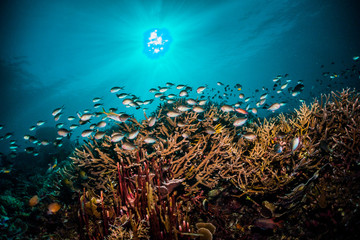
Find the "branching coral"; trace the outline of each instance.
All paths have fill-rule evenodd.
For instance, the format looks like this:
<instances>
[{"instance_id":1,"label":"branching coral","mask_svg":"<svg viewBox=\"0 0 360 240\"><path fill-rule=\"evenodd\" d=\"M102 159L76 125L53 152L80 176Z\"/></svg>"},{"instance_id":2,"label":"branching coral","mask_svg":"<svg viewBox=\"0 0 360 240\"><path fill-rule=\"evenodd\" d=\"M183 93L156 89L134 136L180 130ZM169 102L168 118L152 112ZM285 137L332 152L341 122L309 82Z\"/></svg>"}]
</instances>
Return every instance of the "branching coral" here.
<instances>
[{"instance_id":1,"label":"branching coral","mask_svg":"<svg viewBox=\"0 0 360 240\"><path fill-rule=\"evenodd\" d=\"M360 115L359 93L348 89L341 92L326 96L308 106L304 104L291 117L281 114L277 117L262 121L249 118L243 127L234 127L233 122L242 115L235 112L222 112L217 105L205 105L203 114L186 110L176 117L165 116L164 111L175 111L185 103L181 99L173 104L165 104L160 107L156 114L140 123L135 118L127 123L120 123L115 131L127 136L138 131L137 137L115 142L110 136L106 136L101 140L91 139L74 153L73 168L87 173L87 179L82 185L80 222L88 231L89 236L109 236L109 238L146 239L148 235L153 239L174 239L195 234L195 221L188 216L199 210L205 215L209 213L220 218L222 211L207 205L206 196L215 204L222 204L216 200L226 196L230 208L239 209L237 201L244 199L251 202L264 218L282 216L309 199L325 202L316 196L325 190L316 184L329 167L344 171L348 170L359 161L360 132L358 126ZM272 196L274 203L258 204L257 200L261 196ZM178 192L175 188L180 185L184 186ZM246 133L252 133L251 139L246 137ZM223 233L231 230L219 228ZM156 141L145 141L150 137ZM224 189L231 189L232 194ZM237 224L231 224L231 229Z\"/></svg>"}]
</instances>

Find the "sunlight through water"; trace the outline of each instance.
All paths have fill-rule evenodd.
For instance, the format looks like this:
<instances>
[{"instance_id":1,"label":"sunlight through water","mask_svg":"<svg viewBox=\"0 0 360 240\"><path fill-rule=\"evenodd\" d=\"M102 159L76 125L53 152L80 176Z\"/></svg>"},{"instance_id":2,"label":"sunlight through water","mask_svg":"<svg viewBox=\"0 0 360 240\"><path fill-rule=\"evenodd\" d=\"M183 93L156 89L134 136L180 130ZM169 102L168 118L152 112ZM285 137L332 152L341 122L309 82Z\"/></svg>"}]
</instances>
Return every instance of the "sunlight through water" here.
<instances>
[{"instance_id":1,"label":"sunlight through water","mask_svg":"<svg viewBox=\"0 0 360 240\"><path fill-rule=\"evenodd\" d=\"M170 44L172 39L168 30L164 28L160 29L154 28L145 32L144 37L144 53L150 58L157 58L164 55L169 49Z\"/></svg>"}]
</instances>

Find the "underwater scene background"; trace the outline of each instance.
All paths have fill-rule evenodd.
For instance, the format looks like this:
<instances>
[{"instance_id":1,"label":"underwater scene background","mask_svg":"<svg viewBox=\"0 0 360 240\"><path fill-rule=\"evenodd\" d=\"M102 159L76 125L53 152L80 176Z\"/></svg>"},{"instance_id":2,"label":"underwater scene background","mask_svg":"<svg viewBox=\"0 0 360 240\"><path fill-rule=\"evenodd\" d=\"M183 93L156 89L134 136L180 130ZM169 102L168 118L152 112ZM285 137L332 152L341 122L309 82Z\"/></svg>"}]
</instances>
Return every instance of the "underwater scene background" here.
<instances>
[{"instance_id":1,"label":"underwater scene background","mask_svg":"<svg viewBox=\"0 0 360 240\"><path fill-rule=\"evenodd\" d=\"M359 101L360 69L360 8L355 1L224 0L86 1L5 0L0 3L0 215L0 239L325 239L359 239L360 169L360 105Z\"/></svg>"}]
</instances>

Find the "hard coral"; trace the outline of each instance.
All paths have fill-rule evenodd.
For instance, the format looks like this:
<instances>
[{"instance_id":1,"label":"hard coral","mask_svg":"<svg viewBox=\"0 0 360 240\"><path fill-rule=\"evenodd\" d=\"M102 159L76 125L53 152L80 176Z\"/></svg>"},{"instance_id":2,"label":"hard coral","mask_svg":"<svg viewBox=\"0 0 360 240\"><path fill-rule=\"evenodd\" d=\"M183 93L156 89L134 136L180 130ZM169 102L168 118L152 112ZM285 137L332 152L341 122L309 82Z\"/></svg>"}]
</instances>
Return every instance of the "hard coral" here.
<instances>
[{"instance_id":1,"label":"hard coral","mask_svg":"<svg viewBox=\"0 0 360 240\"><path fill-rule=\"evenodd\" d=\"M212 222L217 228L218 239L226 239L219 236L229 236L235 238L244 237L262 229L256 226L256 219L288 218L289 223L299 218L299 224L311 232L313 228L309 227L327 216L331 222L349 224L352 217L347 206L351 205L356 208L358 201L354 194L359 192L357 185L353 185L352 191L346 191L343 187L359 180L358 171L360 143L360 113L359 94L352 90L346 89L341 92L323 96L320 101L315 101L309 106L304 104L291 116L283 115L262 121L251 119L240 130L231 124L238 118L238 113L222 112L218 105L205 105L205 113L186 112L175 118L166 117L160 118L163 108L172 111L182 104L184 100L179 100L172 105L168 104L163 105L152 118L158 119L157 123L150 126L149 118L140 123L133 119L128 123L121 123L116 131L127 132L139 131L138 137L130 142L136 147L132 150L122 147L122 143L114 143L110 137L106 136L101 140L92 139L77 150L73 156L73 171L85 171L88 178L81 183L80 210L80 224L88 230L82 238L90 237L100 238L105 236L138 239L150 237L154 239L172 239L196 236L194 224L200 220ZM276 238L283 234L287 236L311 236L313 235L292 229L288 224L271 230ZM244 132L252 132L255 136L253 140L244 138ZM338 194L346 195L353 202L339 199ZM149 136L157 140L151 144L143 141ZM333 181L338 184L328 188L324 187Z\"/></svg>"}]
</instances>

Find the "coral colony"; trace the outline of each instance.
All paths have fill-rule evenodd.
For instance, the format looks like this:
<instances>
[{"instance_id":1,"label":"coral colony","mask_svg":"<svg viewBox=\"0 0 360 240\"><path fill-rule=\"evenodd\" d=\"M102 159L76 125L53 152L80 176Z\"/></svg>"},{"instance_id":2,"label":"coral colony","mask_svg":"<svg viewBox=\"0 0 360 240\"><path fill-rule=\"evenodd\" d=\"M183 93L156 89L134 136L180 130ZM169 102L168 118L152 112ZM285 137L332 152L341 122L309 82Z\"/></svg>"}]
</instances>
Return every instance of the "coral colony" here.
<instances>
[{"instance_id":1,"label":"coral colony","mask_svg":"<svg viewBox=\"0 0 360 240\"><path fill-rule=\"evenodd\" d=\"M51 221L61 223L55 227L48 222L44 223L42 235L58 239L62 237L85 239L226 239L256 238L260 239L299 236L307 238L328 234L324 229L331 225L333 234L353 230L359 203L359 180L360 112L359 93L346 88L341 92L324 95L310 105L303 104L293 115L282 115L261 121L249 116L246 122L241 121L242 127L235 124L242 114L211 102L203 105L201 113L188 110L177 115L179 107L184 105L185 98L180 98L170 104L164 102L150 117L144 113L146 119L140 122L130 117L112 127L111 132L100 139L90 136L87 142L77 148L66 165L52 175L53 192L50 198L59 204L49 207ZM42 202L36 196L28 202L34 210ZM124 132L129 133L127 137L116 135Z\"/></svg>"}]
</instances>

